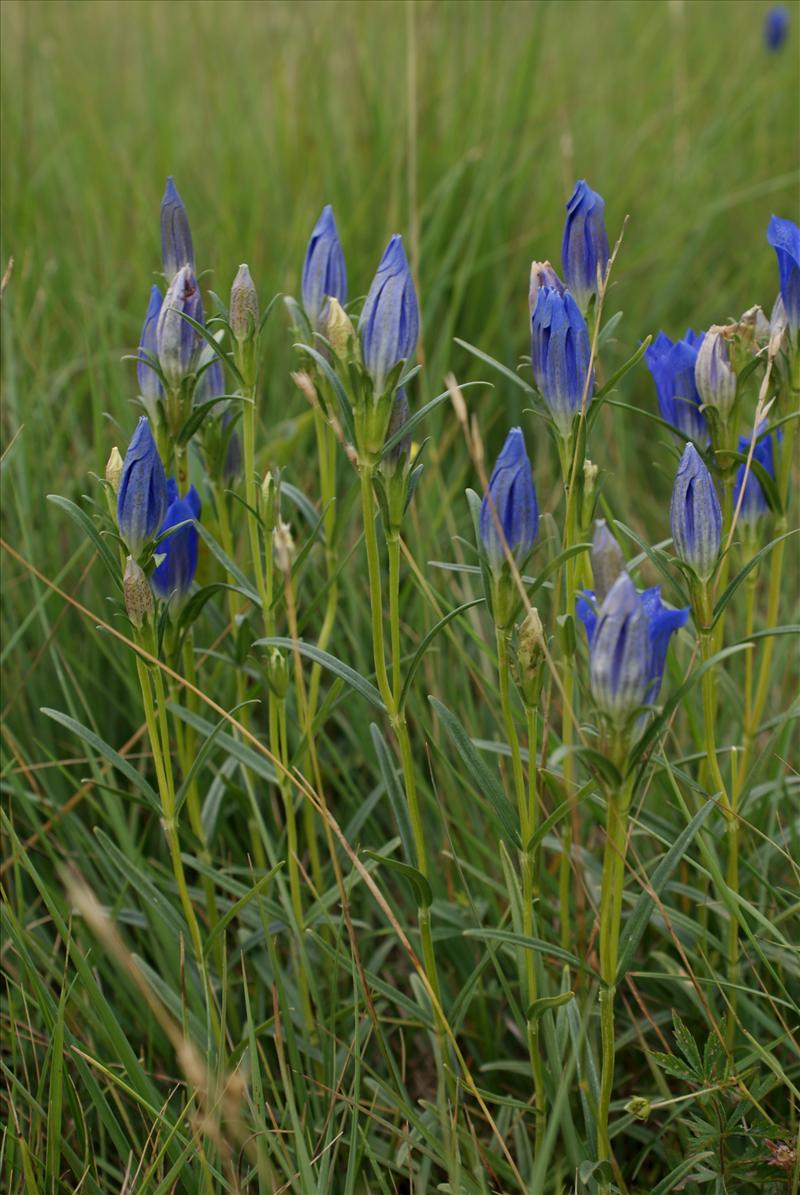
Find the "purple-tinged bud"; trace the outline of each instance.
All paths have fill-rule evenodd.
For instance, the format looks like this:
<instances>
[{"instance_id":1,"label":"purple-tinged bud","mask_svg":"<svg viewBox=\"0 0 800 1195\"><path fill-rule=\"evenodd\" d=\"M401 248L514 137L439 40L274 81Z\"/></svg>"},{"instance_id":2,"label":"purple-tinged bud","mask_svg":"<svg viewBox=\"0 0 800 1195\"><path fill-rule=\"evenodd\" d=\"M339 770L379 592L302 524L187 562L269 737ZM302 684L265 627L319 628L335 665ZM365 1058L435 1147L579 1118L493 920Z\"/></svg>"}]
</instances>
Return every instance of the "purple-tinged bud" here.
<instances>
[{"instance_id":1,"label":"purple-tinged bud","mask_svg":"<svg viewBox=\"0 0 800 1195\"><path fill-rule=\"evenodd\" d=\"M412 276L399 234L394 235L387 245L363 307L359 323L363 362L372 379L376 393L382 393L387 376L398 362L410 359L415 352L419 327L418 304Z\"/></svg>"},{"instance_id":2,"label":"purple-tinged bud","mask_svg":"<svg viewBox=\"0 0 800 1195\"><path fill-rule=\"evenodd\" d=\"M768 243L775 249L779 271L780 290L788 324L792 337L796 337L800 326L800 227L791 220L773 216L769 223L767 237Z\"/></svg>"},{"instance_id":3,"label":"purple-tinged bud","mask_svg":"<svg viewBox=\"0 0 800 1195\"><path fill-rule=\"evenodd\" d=\"M726 328L719 326L712 326L705 334L698 351L695 366L695 381L697 389L704 404L715 409L723 421L728 419L733 409L736 397L737 383L736 374L730 363L727 344Z\"/></svg>"},{"instance_id":4,"label":"purple-tinged bud","mask_svg":"<svg viewBox=\"0 0 800 1195\"><path fill-rule=\"evenodd\" d=\"M115 445L112 449L105 467L105 479L115 494L117 494L119 489L123 468L123 459L117 447Z\"/></svg>"},{"instance_id":5,"label":"purple-tinged bud","mask_svg":"<svg viewBox=\"0 0 800 1195\"><path fill-rule=\"evenodd\" d=\"M123 580L123 594L126 611L131 622L137 630L141 630L144 624L154 615L154 600L150 584L144 571L132 557L128 555Z\"/></svg>"},{"instance_id":6,"label":"purple-tinged bud","mask_svg":"<svg viewBox=\"0 0 800 1195\"><path fill-rule=\"evenodd\" d=\"M169 284L179 269L187 265L195 272L194 254L191 233L186 209L176 188L172 176L167 181L161 204L161 233L164 273Z\"/></svg>"},{"instance_id":7,"label":"purple-tinged bud","mask_svg":"<svg viewBox=\"0 0 800 1195\"><path fill-rule=\"evenodd\" d=\"M608 528L605 519L596 520L595 531L590 556L596 597L598 603L602 603L620 574L625 571L625 561L617 541Z\"/></svg>"},{"instance_id":8,"label":"purple-tinged bud","mask_svg":"<svg viewBox=\"0 0 800 1195\"><path fill-rule=\"evenodd\" d=\"M198 285L190 267L184 265L177 272L165 296L158 319L157 328L158 359L167 382L177 390L186 375L192 372L201 337L183 316L187 315L199 323L203 323L203 307Z\"/></svg>"},{"instance_id":9,"label":"purple-tinged bud","mask_svg":"<svg viewBox=\"0 0 800 1195\"><path fill-rule=\"evenodd\" d=\"M313 229L307 248L303 267L301 289L303 305L313 329L321 331L328 299L336 298L343 305L347 299L347 281L344 255L331 205L326 205Z\"/></svg>"},{"instance_id":10,"label":"purple-tinged bud","mask_svg":"<svg viewBox=\"0 0 800 1195\"><path fill-rule=\"evenodd\" d=\"M586 390L588 404L591 400L594 382L593 372L588 378L591 356L588 327L570 291L562 293L544 286L539 291L531 323L531 358L533 375L539 390L561 435L568 438L574 417L581 410Z\"/></svg>"},{"instance_id":11,"label":"purple-tinged bud","mask_svg":"<svg viewBox=\"0 0 800 1195\"><path fill-rule=\"evenodd\" d=\"M576 183L574 191L566 206L567 214L562 246L562 264L565 283L574 296L581 310L585 312L591 298L598 293L598 279L602 283L607 272L610 255L609 244L604 222L604 202L601 196L592 190L583 179Z\"/></svg>"},{"instance_id":12,"label":"purple-tinged bud","mask_svg":"<svg viewBox=\"0 0 800 1195\"><path fill-rule=\"evenodd\" d=\"M165 472L147 418L142 416L132 437L124 460L117 498L117 519L120 532L131 556L138 558L144 545L155 536L164 518L167 506L167 488Z\"/></svg>"},{"instance_id":13,"label":"purple-tinged bud","mask_svg":"<svg viewBox=\"0 0 800 1195\"><path fill-rule=\"evenodd\" d=\"M679 465L674 484L670 512L670 521L674 544L678 557L692 568L698 578L704 582L710 578L716 566L720 551L722 519L720 506L712 477L702 459L692 444L687 444Z\"/></svg>"},{"instance_id":14,"label":"purple-tinged bud","mask_svg":"<svg viewBox=\"0 0 800 1195\"><path fill-rule=\"evenodd\" d=\"M245 340L257 330L259 322L259 305L257 292L247 265L243 263L240 266L232 286L230 297L229 322L235 338L241 341Z\"/></svg>"},{"instance_id":15,"label":"purple-tinged bud","mask_svg":"<svg viewBox=\"0 0 800 1195\"><path fill-rule=\"evenodd\" d=\"M544 286L554 290L563 295L565 288L554 268L549 261L540 262L535 261L531 263L529 290L529 309L531 317L536 307L536 302L539 290Z\"/></svg>"},{"instance_id":16,"label":"purple-tinged bud","mask_svg":"<svg viewBox=\"0 0 800 1195\"><path fill-rule=\"evenodd\" d=\"M481 506L479 528L481 541L492 571L497 575L502 571L508 548L519 565L530 554L538 529L538 506L530 462L527 455L523 434L520 428L512 428L497 459Z\"/></svg>"},{"instance_id":17,"label":"purple-tinged bud","mask_svg":"<svg viewBox=\"0 0 800 1195\"><path fill-rule=\"evenodd\" d=\"M644 702L650 680L651 658L647 617L639 595L627 572L622 572L600 605L590 640L590 686L596 705L615 725L621 727Z\"/></svg>"},{"instance_id":18,"label":"purple-tinged bud","mask_svg":"<svg viewBox=\"0 0 800 1195\"><path fill-rule=\"evenodd\" d=\"M145 406L152 418L156 416L157 406L163 396L163 388L158 373L148 362L144 354L156 359L158 355L157 344L157 325L162 306L162 296L158 286L152 285L146 315L140 338L137 365L137 377L139 392Z\"/></svg>"}]
</instances>

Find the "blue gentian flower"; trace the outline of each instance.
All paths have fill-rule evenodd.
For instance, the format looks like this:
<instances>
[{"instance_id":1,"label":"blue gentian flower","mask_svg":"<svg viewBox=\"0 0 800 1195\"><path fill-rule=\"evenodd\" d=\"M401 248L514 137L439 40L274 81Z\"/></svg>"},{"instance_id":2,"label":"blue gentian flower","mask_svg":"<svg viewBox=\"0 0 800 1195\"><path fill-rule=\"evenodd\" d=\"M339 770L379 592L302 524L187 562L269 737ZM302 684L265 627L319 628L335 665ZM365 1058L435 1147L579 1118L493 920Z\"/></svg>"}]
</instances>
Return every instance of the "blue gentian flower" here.
<instances>
[{"instance_id":1,"label":"blue gentian flower","mask_svg":"<svg viewBox=\"0 0 800 1195\"><path fill-rule=\"evenodd\" d=\"M184 266L179 269L166 293L157 322L157 345L159 362L167 382L175 388L179 387L184 377L192 371L201 338L194 328L182 317L184 313L199 323L203 323L203 306L197 282L189 266Z\"/></svg>"},{"instance_id":2,"label":"blue gentian flower","mask_svg":"<svg viewBox=\"0 0 800 1195\"><path fill-rule=\"evenodd\" d=\"M358 329L361 342L363 362L372 379L376 393L382 393L387 376L398 362L411 359L415 351L419 328L418 304L412 276L403 247L401 236L396 234L390 240L382 257L362 310Z\"/></svg>"},{"instance_id":3,"label":"blue gentian flower","mask_svg":"<svg viewBox=\"0 0 800 1195\"><path fill-rule=\"evenodd\" d=\"M178 529L158 544L157 552L164 557L154 570L151 579L152 588L159 599L180 605L191 585L195 575L197 566L199 536L193 521L200 519L201 501L193 485L185 496L180 498L175 481L171 478L167 484L169 505L159 531L159 536L174 526Z\"/></svg>"},{"instance_id":4,"label":"blue gentian flower","mask_svg":"<svg viewBox=\"0 0 800 1195\"><path fill-rule=\"evenodd\" d=\"M674 342L664 332L660 332L645 352L644 357L656 385L660 413L663 419L677 428L687 437L704 444L708 442L708 431L705 417L700 410L701 400L695 377L695 370L698 352L704 336L689 329L683 339Z\"/></svg>"},{"instance_id":5,"label":"blue gentian flower","mask_svg":"<svg viewBox=\"0 0 800 1195\"><path fill-rule=\"evenodd\" d=\"M746 524L755 524L759 518L769 512L769 506L760 481L752 469L747 474L747 479L745 484L746 463L741 463L738 469L734 487L733 499L734 509L738 507L740 494L744 483L744 493L739 511L739 518ZM771 478L775 479L774 446L772 432L757 440L753 452L753 461L758 461ZM750 441L746 436L739 439L739 452L745 454L749 453ZM777 436L779 443L782 435L778 430Z\"/></svg>"},{"instance_id":6,"label":"blue gentian flower","mask_svg":"<svg viewBox=\"0 0 800 1195\"><path fill-rule=\"evenodd\" d=\"M139 420L125 456L117 498L117 517L119 530L131 556L136 559L147 542L155 536L164 518L167 506L167 487L165 473L147 417L142 416Z\"/></svg>"},{"instance_id":7,"label":"blue gentian flower","mask_svg":"<svg viewBox=\"0 0 800 1195\"><path fill-rule=\"evenodd\" d=\"M479 528L481 541L491 568L495 573L501 572L505 559L505 545L510 550L518 564L522 563L532 549L538 529L538 506L530 462L527 456L523 434L520 428L511 428L493 470L488 489L481 506ZM503 539L498 530L497 521L502 529Z\"/></svg>"},{"instance_id":8,"label":"blue gentian flower","mask_svg":"<svg viewBox=\"0 0 800 1195\"><path fill-rule=\"evenodd\" d=\"M643 705L650 681L650 653L648 625L642 602L627 572L623 572L617 579L598 610L589 632L590 688L596 705L616 726L623 726L637 709Z\"/></svg>"},{"instance_id":9,"label":"blue gentian flower","mask_svg":"<svg viewBox=\"0 0 800 1195\"><path fill-rule=\"evenodd\" d=\"M780 50L787 38L789 26L789 13L785 5L777 5L770 8L765 15L763 33L765 47L772 52Z\"/></svg>"},{"instance_id":10,"label":"blue gentian flower","mask_svg":"<svg viewBox=\"0 0 800 1195\"><path fill-rule=\"evenodd\" d=\"M570 434L573 418L581 410L591 356L588 328L575 300L569 291L562 292L546 286L539 289L531 324L531 361L535 381L561 435L566 437ZM593 373L589 383L587 405L591 399L593 384Z\"/></svg>"},{"instance_id":11,"label":"blue gentian flower","mask_svg":"<svg viewBox=\"0 0 800 1195\"><path fill-rule=\"evenodd\" d=\"M679 465L674 484L670 510L670 521L674 544L678 557L692 568L700 581L707 581L713 573L720 551L722 519L720 506L713 480L710 473L699 454L691 443L687 443Z\"/></svg>"},{"instance_id":12,"label":"blue gentian flower","mask_svg":"<svg viewBox=\"0 0 800 1195\"><path fill-rule=\"evenodd\" d=\"M303 267L301 288L303 305L313 329L324 331L325 315L328 299L335 298L344 306L347 299L347 282L345 260L331 205L326 205L312 231L307 248Z\"/></svg>"},{"instance_id":13,"label":"blue gentian flower","mask_svg":"<svg viewBox=\"0 0 800 1195\"><path fill-rule=\"evenodd\" d=\"M792 336L796 336L800 327L800 226L788 219L782 219L773 215L769 223L767 236L768 242L775 250L778 262L780 289L787 320Z\"/></svg>"},{"instance_id":14,"label":"blue gentian flower","mask_svg":"<svg viewBox=\"0 0 800 1195\"><path fill-rule=\"evenodd\" d=\"M535 308L539 290L544 287L552 289L563 295L565 288L556 271L549 261L540 262L535 260L531 265L529 287L529 310L532 318Z\"/></svg>"},{"instance_id":15,"label":"blue gentian flower","mask_svg":"<svg viewBox=\"0 0 800 1195\"><path fill-rule=\"evenodd\" d=\"M187 264L194 273L195 267L192 238L186 209L176 188L172 176L167 179L165 191L162 199L160 216L161 226L162 254L164 272L168 285L180 269Z\"/></svg>"},{"instance_id":16,"label":"blue gentian flower","mask_svg":"<svg viewBox=\"0 0 800 1195\"><path fill-rule=\"evenodd\" d=\"M158 286L152 285L145 319L140 338L137 365L137 377L140 395L151 417L155 418L157 406L163 394L163 388L158 374L147 362L141 351L157 359L157 339L156 334L158 317L162 306L162 296Z\"/></svg>"},{"instance_id":17,"label":"blue gentian flower","mask_svg":"<svg viewBox=\"0 0 800 1195\"><path fill-rule=\"evenodd\" d=\"M642 699L631 706L631 712L639 705L652 704L657 699L662 683L667 651L672 634L686 623L689 612L688 608L676 609L665 604L661 599L661 586L656 586L638 592L638 599L646 622L647 658ZM585 627L590 650L590 660L594 659L594 639L599 617L603 611L605 599L601 600L594 593L588 592L578 597L577 612ZM609 661L598 660L596 666L601 673L608 671ZM630 603L630 590L624 585L626 603ZM598 698L593 684L595 699L605 711L609 711ZM608 696L607 686L603 680L602 694ZM610 645L610 633L606 633L606 650ZM629 576L624 569L616 579ZM623 651L623 644L618 642L619 649ZM613 591L613 584L607 596ZM598 683L598 693L602 689Z\"/></svg>"},{"instance_id":18,"label":"blue gentian flower","mask_svg":"<svg viewBox=\"0 0 800 1195\"><path fill-rule=\"evenodd\" d=\"M574 191L566 206L567 214L562 246L562 263L565 283L575 297L582 311L586 311L590 298L598 292L598 271L602 280L605 276L610 255L608 239L604 222L604 202L601 196L592 190L583 179L576 183Z\"/></svg>"}]
</instances>

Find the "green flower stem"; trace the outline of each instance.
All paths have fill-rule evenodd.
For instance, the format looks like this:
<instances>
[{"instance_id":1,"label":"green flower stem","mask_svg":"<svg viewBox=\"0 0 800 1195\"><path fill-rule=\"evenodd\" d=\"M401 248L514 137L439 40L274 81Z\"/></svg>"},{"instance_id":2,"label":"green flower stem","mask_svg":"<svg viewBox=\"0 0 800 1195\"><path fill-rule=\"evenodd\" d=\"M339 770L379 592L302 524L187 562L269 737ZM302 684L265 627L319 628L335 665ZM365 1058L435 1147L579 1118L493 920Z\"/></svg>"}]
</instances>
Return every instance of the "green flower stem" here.
<instances>
[{"instance_id":1,"label":"green flower stem","mask_svg":"<svg viewBox=\"0 0 800 1195\"><path fill-rule=\"evenodd\" d=\"M603 985L599 995L600 1005L602 1062L597 1118L597 1145L599 1158L613 1163L608 1124L613 1085L615 1054L614 1007L624 882L629 808L632 794L633 780L633 775L624 781L620 789L608 794L606 833L601 893L599 938L600 972ZM612 1188L602 1183L600 1189L603 1194Z\"/></svg>"},{"instance_id":2,"label":"green flower stem","mask_svg":"<svg viewBox=\"0 0 800 1195\"><path fill-rule=\"evenodd\" d=\"M242 423L243 427L243 459L244 463L246 511L249 541L256 582L256 590L261 601L265 632L268 636L272 634L272 611L266 584L265 557L271 557L271 544L266 553L262 554L259 523L256 512L258 508L258 500L255 476L255 396L252 390L247 395L243 407Z\"/></svg>"},{"instance_id":3,"label":"green flower stem","mask_svg":"<svg viewBox=\"0 0 800 1195\"><path fill-rule=\"evenodd\" d=\"M506 628L496 627L500 698L506 733L511 751L512 769L519 817L522 846L520 857L522 880L522 932L524 937L534 938L534 859L530 847L535 817L535 782L526 786L518 737L511 703L509 653L509 634ZM538 1036L538 1018L527 1019L528 1046L535 1093L536 1146L541 1145L545 1124L545 1097L541 1057ZM534 952L523 948L527 991L527 1007L531 1006L538 996L538 990ZM536 729L536 712L528 710L528 716L532 721L533 738L530 734L531 722L529 720L529 776L535 776Z\"/></svg>"},{"instance_id":4,"label":"green flower stem","mask_svg":"<svg viewBox=\"0 0 800 1195\"><path fill-rule=\"evenodd\" d=\"M375 504L373 490L373 474L370 466L362 464L360 468L360 474L365 546L366 545L371 606L373 653L378 689L391 717L394 711L393 691L390 684L386 667L383 622L382 593L379 552L375 526Z\"/></svg>"},{"instance_id":5,"label":"green flower stem","mask_svg":"<svg viewBox=\"0 0 800 1195\"><path fill-rule=\"evenodd\" d=\"M712 785L719 798L726 817L727 855L727 868L726 883L732 893L738 894L739 821L735 806L728 792L718 761L715 730L717 701L715 668L705 672L701 680L704 717L706 763L710 773ZM727 974L730 985L729 999L730 1007L727 1022L727 1043L730 1049L734 1043L737 997L737 985L739 981L739 947L738 922L733 912L729 907L727 933ZM713 656L715 647L713 633L700 632L701 655L704 663Z\"/></svg>"},{"instance_id":6,"label":"green flower stem","mask_svg":"<svg viewBox=\"0 0 800 1195\"><path fill-rule=\"evenodd\" d=\"M227 499L222 483L218 482L214 486L214 492L219 538L224 551L231 560L235 560L235 546L230 524ZM227 598L229 617L234 633L236 629L236 619L240 608L239 595L230 589L227 594ZM228 576L227 580L232 584L236 582L232 576ZM237 682L241 671L237 670Z\"/></svg>"},{"instance_id":7,"label":"green flower stem","mask_svg":"<svg viewBox=\"0 0 800 1195\"><path fill-rule=\"evenodd\" d=\"M164 828L167 839L178 895L189 930L192 946L199 970L209 994L208 1007L215 1039L220 1041L220 1028L206 967L199 927L190 897L181 855L176 809L175 790L169 758L169 742L166 718L166 697L160 670L156 669L152 680L146 663L137 655L136 665L161 802Z\"/></svg>"},{"instance_id":8,"label":"green flower stem","mask_svg":"<svg viewBox=\"0 0 800 1195\"><path fill-rule=\"evenodd\" d=\"M200 799L196 776L188 785L185 798L190 827L200 845L200 857L210 870L212 860L203 824ZM173 722L182 777L187 778L196 753L196 736L193 728L175 715ZM204 871L200 876L205 898L210 930L214 928L218 920L215 890L212 877ZM185 637L182 650L183 673L192 686L196 684L193 647L189 632ZM196 704L191 690L186 690L184 698L182 689L177 685L172 695L173 701L177 704L184 700L187 709L192 710ZM221 954L222 942L218 941L216 950L218 963L222 961Z\"/></svg>"},{"instance_id":9,"label":"green flower stem","mask_svg":"<svg viewBox=\"0 0 800 1195\"><path fill-rule=\"evenodd\" d=\"M295 920L299 955L298 981L305 1022L310 1031L314 1025L308 982L309 967L303 938L304 924L299 863L297 830L293 796L290 784L282 783L280 788L284 803L287 838L287 848L290 894L292 908ZM278 737L280 744L280 759L284 767L288 767L288 742L285 699L273 701L273 710L277 707Z\"/></svg>"},{"instance_id":10,"label":"green flower stem","mask_svg":"<svg viewBox=\"0 0 800 1195\"><path fill-rule=\"evenodd\" d=\"M336 455L337 443L335 435L321 413L315 409L314 413L320 469L322 506L325 511L323 525L325 536L326 571L328 583L326 606L318 641L320 649L325 650L330 640L336 619L338 607L338 585L336 578L338 571L338 553L333 545L336 520ZM314 663L311 672L309 686L309 710L312 723L317 711L322 670L321 665Z\"/></svg>"},{"instance_id":11,"label":"green flower stem","mask_svg":"<svg viewBox=\"0 0 800 1195\"><path fill-rule=\"evenodd\" d=\"M337 552L333 545L336 519L336 438L322 412L315 407L314 417L320 473L321 501L324 512L325 555L328 586L325 611L317 643L321 650L327 649L335 625L338 608L338 585L336 579L338 568ZM321 664L313 663L310 676L306 720L306 733L310 759L316 759L316 748L314 740L314 724L318 706L322 671ZM312 806L304 803L304 831L308 841L313 876L321 891L322 876L317 839L317 824Z\"/></svg>"},{"instance_id":12,"label":"green flower stem","mask_svg":"<svg viewBox=\"0 0 800 1195\"><path fill-rule=\"evenodd\" d=\"M397 707L386 667L383 622L382 590L378 544L375 526L375 502L372 466L362 462L360 472L365 545L367 555L371 608L374 663L378 688L388 712L390 723L399 743L409 817L414 842L417 868L427 880L429 874L426 841L417 791L414 763L404 714ZM423 959L427 976L439 1004L440 990L431 930L429 908L419 908L418 916ZM397 618L397 602L393 599L389 604Z\"/></svg>"},{"instance_id":13,"label":"green flower stem","mask_svg":"<svg viewBox=\"0 0 800 1195\"><path fill-rule=\"evenodd\" d=\"M389 613L391 644L392 676L393 705L398 708L402 684L401 665L399 599L400 543L399 535L389 535L386 539L389 570L389 593L390 609Z\"/></svg>"},{"instance_id":14,"label":"green flower stem","mask_svg":"<svg viewBox=\"0 0 800 1195\"><path fill-rule=\"evenodd\" d=\"M565 749L562 767L563 771L565 798L569 803L569 815L562 832L562 851L559 874L560 936L562 949L572 948L571 900L571 860L573 844L578 838L578 814L573 792L574 756L570 749L574 741L572 707L573 709L575 669L565 660L563 691L562 743ZM558 447L566 498L564 533L564 549L570 548L577 542L575 490L575 486L570 484L572 479L574 446L559 436ZM565 563L565 613L575 619L575 558L571 557ZM581 920L579 916L578 933L578 949L580 950L583 937Z\"/></svg>"}]
</instances>

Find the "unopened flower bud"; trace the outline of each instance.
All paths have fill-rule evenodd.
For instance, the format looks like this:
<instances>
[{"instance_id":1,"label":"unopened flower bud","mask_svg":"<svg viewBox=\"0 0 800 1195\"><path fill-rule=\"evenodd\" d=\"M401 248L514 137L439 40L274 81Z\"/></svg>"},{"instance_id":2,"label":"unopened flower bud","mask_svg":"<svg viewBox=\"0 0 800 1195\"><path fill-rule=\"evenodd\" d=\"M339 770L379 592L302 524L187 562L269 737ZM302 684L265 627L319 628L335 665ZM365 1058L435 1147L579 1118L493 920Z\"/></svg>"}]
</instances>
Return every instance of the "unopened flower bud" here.
<instances>
[{"instance_id":1,"label":"unopened flower bud","mask_svg":"<svg viewBox=\"0 0 800 1195\"><path fill-rule=\"evenodd\" d=\"M287 663L284 653L278 648L273 646L266 659L266 671L269 687L278 699L283 699L287 694L289 680Z\"/></svg>"},{"instance_id":2,"label":"unopened flower bud","mask_svg":"<svg viewBox=\"0 0 800 1195\"><path fill-rule=\"evenodd\" d=\"M583 480L581 522L584 527L589 525L594 509L597 490L597 480L599 472L598 466L586 458L583 463Z\"/></svg>"},{"instance_id":3,"label":"unopened flower bud","mask_svg":"<svg viewBox=\"0 0 800 1195\"><path fill-rule=\"evenodd\" d=\"M261 487L261 495L264 526L269 533L275 528L276 520L277 482L272 472L268 471L265 475Z\"/></svg>"},{"instance_id":4,"label":"unopened flower bud","mask_svg":"<svg viewBox=\"0 0 800 1195\"><path fill-rule=\"evenodd\" d=\"M118 492L123 468L123 459L117 447L116 445L112 449L105 467L105 479L115 494Z\"/></svg>"},{"instance_id":5,"label":"unopened flower bud","mask_svg":"<svg viewBox=\"0 0 800 1195\"><path fill-rule=\"evenodd\" d=\"M532 706L537 702L543 677L542 668L546 655L546 641L543 627L537 608L531 608L520 626L518 636L517 657L520 689L527 705Z\"/></svg>"},{"instance_id":6,"label":"unopened flower bud","mask_svg":"<svg viewBox=\"0 0 800 1195\"><path fill-rule=\"evenodd\" d=\"M328 305L327 314L326 335L336 356L341 360L345 360L348 355L350 343L355 340L355 333L352 321L342 306L336 298L330 298Z\"/></svg>"},{"instance_id":7,"label":"unopened flower bud","mask_svg":"<svg viewBox=\"0 0 800 1195\"><path fill-rule=\"evenodd\" d=\"M290 526L279 517L273 532L273 541L275 560L281 572L288 573L291 569L295 556L295 547Z\"/></svg>"},{"instance_id":8,"label":"unopened flower bud","mask_svg":"<svg viewBox=\"0 0 800 1195\"><path fill-rule=\"evenodd\" d=\"M608 528L605 520L601 519L596 522L590 557L596 597L598 604L602 604L607 594L619 576L625 569L625 561L617 541Z\"/></svg>"},{"instance_id":9,"label":"unopened flower bud","mask_svg":"<svg viewBox=\"0 0 800 1195\"><path fill-rule=\"evenodd\" d=\"M724 420L730 415L735 401L737 382L736 375L730 363L727 345L726 329L720 326L712 326L706 333L699 349L695 366L695 381L703 403L716 409L720 417Z\"/></svg>"},{"instance_id":10,"label":"unopened flower bud","mask_svg":"<svg viewBox=\"0 0 800 1195\"><path fill-rule=\"evenodd\" d=\"M134 561L132 557L128 555L123 580L123 591L125 607L131 622L136 629L140 630L147 620L153 615L154 609L153 593L146 575L140 566Z\"/></svg>"},{"instance_id":11,"label":"unopened flower bud","mask_svg":"<svg viewBox=\"0 0 800 1195\"><path fill-rule=\"evenodd\" d=\"M244 340L257 329L259 322L259 310L258 295L247 265L243 262L240 266L232 286L230 297L229 322L235 338L240 341Z\"/></svg>"},{"instance_id":12,"label":"unopened flower bud","mask_svg":"<svg viewBox=\"0 0 800 1195\"><path fill-rule=\"evenodd\" d=\"M671 526L674 544L678 557L692 568L702 582L708 581L715 569L720 552L722 519L720 505L710 473L692 444L687 445L680 462L674 485L670 511Z\"/></svg>"}]
</instances>

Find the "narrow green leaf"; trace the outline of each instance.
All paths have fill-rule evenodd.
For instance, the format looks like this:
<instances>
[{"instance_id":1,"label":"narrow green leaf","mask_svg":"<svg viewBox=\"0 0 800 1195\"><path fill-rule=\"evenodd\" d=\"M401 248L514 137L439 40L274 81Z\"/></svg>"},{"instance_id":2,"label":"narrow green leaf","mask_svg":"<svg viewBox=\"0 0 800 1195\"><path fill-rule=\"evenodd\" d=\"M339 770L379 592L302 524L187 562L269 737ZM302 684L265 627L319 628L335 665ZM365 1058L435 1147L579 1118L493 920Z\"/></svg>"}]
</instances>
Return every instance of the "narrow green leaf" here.
<instances>
[{"instance_id":1,"label":"narrow green leaf","mask_svg":"<svg viewBox=\"0 0 800 1195\"><path fill-rule=\"evenodd\" d=\"M394 871L409 883L414 893L419 908L424 909L429 908L432 902L432 893L430 885L427 879L416 867L372 850L365 850L363 853L370 858Z\"/></svg>"},{"instance_id":2,"label":"narrow green leaf","mask_svg":"<svg viewBox=\"0 0 800 1195\"><path fill-rule=\"evenodd\" d=\"M412 413L404 425L391 437L386 440L381 456L381 460L423 421L427 415L442 403L449 398L449 390L446 390L432 399L422 407ZM473 381L460 385L461 390L482 385L487 386L491 384L481 381Z\"/></svg>"},{"instance_id":3,"label":"narrow green leaf","mask_svg":"<svg viewBox=\"0 0 800 1195\"><path fill-rule=\"evenodd\" d=\"M528 394L533 396L538 392L518 374L489 355L468 342L456 337L455 342L477 358L488 364Z\"/></svg>"},{"instance_id":4,"label":"narrow green leaf","mask_svg":"<svg viewBox=\"0 0 800 1195\"><path fill-rule=\"evenodd\" d=\"M231 355L225 352L209 330L185 312L176 308L179 315L184 320L204 339L224 366L233 373L240 385L244 385L244 380Z\"/></svg>"},{"instance_id":5,"label":"narrow green leaf","mask_svg":"<svg viewBox=\"0 0 800 1195\"><path fill-rule=\"evenodd\" d=\"M114 554L90 517L72 501L60 495L54 494L48 494L47 500L62 509L81 529L89 538L94 545L113 580L117 589L122 591L122 572L119 560Z\"/></svg>"},{"instance_id":6,"label":"narrow green leaf","mask_svg":"<svg viewBox=\"0 0 800 1195\"><path fill-rule=\"evenodd\" d=\"M731 581L716 603L712 621L713 628L733 596L747 576L774 547L785 539L797 534L800 528L795 528L776 538L757 552Z\"/></svg>"},{"instance_id":7,"label":"narrow green leaf","mask_svg":"<svg viewBox=\"0 0 800 1195\"><path fill-rule=\"evenodd\" d=\"M594 970L568 951L553 943L502 930L486 929L466 929L463 936L483 940L491 940L500 941L509 945L532 950L567 963L572 967L591 976L599 981L601 979Z\"/></svg>"},{"instance_id":8,"label":"narrow green leaf","mask_svg":"<svg viewBox=\"0 0 800 1195\"><path fill-rule=\"evenodd\" d=\"M468 772L471 783L489 802L497 814L505 840L517 848L520 844L518 817L516 811L508 800L499 783L480 756L460 722L443 704L431 695L429 701L443 723L447 732Z\"/></svg>"},{"instance_id":9,"label":"narrow green leaf","mask_svg":"<svg viewBox=\"0 0 800 1195\"><path fill-rule=\"evenodd\" d=\"M709 800L695 815L660 861L653 874L648 889L643 890L633 911L625 922L619 943L619 961L616 979L618 985L627 972L648 924L654 905L695 836L715 806L714 800Z\"/></svg>"},{"instance_id":10,"label":"narrow green leaf","mask_svg":"<svg viewBox=\"0 0 800 1195\"><path fill-rule=\"evenodd\" d=\"M570 990L556 995L539 997L532 1002L528 1007L526 1011L526 1016L528 1021L536 1021L542 1017L548 1010L553 1010L569 1004L574 998L574 992Z\"/></svg>"},{"instance_id":11,"label":"narrow green leaf","mask_svg":"<svg viewBox=\"0 0 800 1195\"><path fill-rule=\"evenodd\" d=\"M469 601L452 610L442 617L431 629L423 639L409 665L402 688L399 701L399 710L403 709L408 696L411 683L429 645L438 632L459 615L469 609L483 603L485 599L481 597Z\"/></svg>"},{"instance_id":12,"label":"narrow green leaf","mask_svg":"<svg viewBox=\"0 0 800 1195\"><path fill-rule=\"evenodd\" d=\"M247 578L238 567L234 561L230 559L216 540L202 523L198 522L195 525L200 537L225 570L227 575L235 581L239 591L260 609L261 603L257 593L252 587Z\"/></svg>"},{"instance_id":13,"label":"narrow green leaf","mask_svg":"<svg viewBox=\"0 0 800 1195\"><path fill-rule=\"evenodd\" d=\"M112 764L136 789L151 808L157 813L161 814L161 805L158 796L142 774L127 760L89 728L71 717L59 711L42 706L41 712L81 739L91 748Z\"/></svg>"},{"instance_id":14,"label":"narrow green leaf","mask_svg":"<svg viewBox=\"0 0 800 1195\"><path fill-rule=\"evenodd\" d=\"M407 807L406 795L398 778L396 768L384 736L376 723L371 723L370 730L385 789L390 803L407 862L415 858L413 840Z\"/></svg>"},{"instance_id":15,"label":"narrow green leaf","mask_svg":"<svg viewBox=\"0 0 800 1195\"><path fill-rule=\"evenodd\" d=\"M276 646L290 651L297 650L305 657L317 663L343 680L346 684L378 709L385 713L386 709L378 689L351 667L315 645L285 637L275 636L254 641L253 647Z\"/></svg>"}]
</instances>

